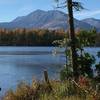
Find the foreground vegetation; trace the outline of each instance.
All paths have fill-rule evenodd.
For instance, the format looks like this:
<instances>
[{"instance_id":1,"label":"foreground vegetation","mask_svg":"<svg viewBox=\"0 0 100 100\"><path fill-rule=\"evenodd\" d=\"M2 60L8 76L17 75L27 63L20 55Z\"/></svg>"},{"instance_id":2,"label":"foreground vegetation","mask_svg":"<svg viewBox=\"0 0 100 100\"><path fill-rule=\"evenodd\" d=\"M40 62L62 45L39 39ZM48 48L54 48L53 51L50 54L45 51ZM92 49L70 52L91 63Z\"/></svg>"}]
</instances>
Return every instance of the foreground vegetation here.
<instances>
[{"instance_id":1,"label":"foreground vegetation","mask_svg":"<svg viewBox=\"0 0 100 100\"><path fill-rule=\"evenodd\" d=\"M9 90L11 91L8 91L3 99L4 100L100 100L100 89L95 88L95 83L87 78L85 78L84 82L80 81L79 82L78 84L72 80L67 80L62 82L60 81L50 81L49 83L45 82L39 82L33 81L31 85L29 85L24 82L20 83L15 91Z\"/></svg>"}]
</instances>

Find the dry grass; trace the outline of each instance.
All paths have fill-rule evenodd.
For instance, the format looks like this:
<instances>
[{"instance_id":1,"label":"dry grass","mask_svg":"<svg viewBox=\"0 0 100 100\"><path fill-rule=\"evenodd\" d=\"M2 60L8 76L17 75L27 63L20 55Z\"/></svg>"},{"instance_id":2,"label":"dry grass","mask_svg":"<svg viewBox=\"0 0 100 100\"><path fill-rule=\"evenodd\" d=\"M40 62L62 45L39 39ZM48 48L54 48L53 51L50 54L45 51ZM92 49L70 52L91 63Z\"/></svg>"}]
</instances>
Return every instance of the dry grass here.
<instances>
[{"instance_id":1,"label":"dry grass","mask_svg":"<svg viewBox=\"0 0 100 100\"><path fill-rule=\"evenodd\" d=\"M100 98L93 99L95 98L92 97L94 96L90 94L92 93L85 93L83 90L79 89L69 81L64 82L56 81L50 81L50 84L52 88L52 90L50 90L49 86L47 86L49 85L43 82L39 82L33 81L31 85L30 86L27 84L23 82L19 84L16 90L14 91L11 90L6 93L4 99L2 100L100 100ZM98 95L100 95L99 93Z\"/></svg>"}]
</instances>

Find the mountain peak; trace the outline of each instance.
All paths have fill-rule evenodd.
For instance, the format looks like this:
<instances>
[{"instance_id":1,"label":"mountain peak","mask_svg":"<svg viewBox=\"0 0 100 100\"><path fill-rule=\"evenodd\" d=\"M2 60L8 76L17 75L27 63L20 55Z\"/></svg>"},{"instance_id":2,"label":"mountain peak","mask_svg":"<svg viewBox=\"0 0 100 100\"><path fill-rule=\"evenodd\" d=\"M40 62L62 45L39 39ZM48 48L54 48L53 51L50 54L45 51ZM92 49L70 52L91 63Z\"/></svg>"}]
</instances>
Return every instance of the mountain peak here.
<instances>
[{"instance_id":1,"label":"mountain peak","mask_svg":"<svg viewBox=\"0 0 100 100\"><path fill-rule=\"evenodd\" d=\"M19 17L18 17L14 20L12 22L6 23L0 23L0 28L6 28L10 29L17 28L35 28L50 29L62 29L66 30L68 26L67 19L68 19L67 14L64 13L64 12L57 10L52 10L46 11L38 9L25 16ZM75 25L76 30L77 28L80 29L80 28L83 29L91 29L92 25L88 24L86 20L85 24L84 21L81 21L74 19Z\"/></svg>"},{"instance_id":2,"label":"mountain peak","mask_svg":"<svg viewBox=\"0 0 100 100\"><path fill-rule=\"evenodd\" d=\"M43 12L42 13L46 12L46 11L39 9L36 10L31 13L39 12Z\"/></svg>"},{"instance_id":3,"label":"mountain peak","mask_svg":"<svg viewBox=\"0 0 100 100\"><path fill-rule=\"evenodd\" d=\"M84 21L94 21L95 20L96 21L98 19L92 18L88 18L81 20Z\"/></svg>"},{"instance_id":4,"label":"mountain peak","mask_svg":"<svg viewBox=\"0 0 100 100\"><path fill-rule=\"evenodd\" d=\"M87 18L83 20L82 21L87 23L93 26L98 29L99 32L100 30L100 20L99 19L91 18Z\"/></svg>"}]
</instances>

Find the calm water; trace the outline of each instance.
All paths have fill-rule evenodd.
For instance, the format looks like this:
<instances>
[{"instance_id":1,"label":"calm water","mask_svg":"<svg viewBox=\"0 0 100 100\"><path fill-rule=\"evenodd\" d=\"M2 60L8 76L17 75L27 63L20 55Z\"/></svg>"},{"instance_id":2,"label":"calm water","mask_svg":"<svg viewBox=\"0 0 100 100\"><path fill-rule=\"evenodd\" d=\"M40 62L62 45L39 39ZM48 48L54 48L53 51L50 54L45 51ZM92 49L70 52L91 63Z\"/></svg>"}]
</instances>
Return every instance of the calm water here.
<instances>
[{"instance_id":1,"label":"calm water","mask_svg":"<svg viewBox=\"0 0 100 100\"><path fill-rule=\"evenodd\" d=\"M39 80L43 80L43 71L46 70L48 71L49 75L49 77L53 79L57 79L59 76L59 72L60 70L63 66L65 62L65 58L63 54L57 54L56 56L52 55L52 53L53 47L0 47L0 87L2 88L2 92L1 90L0 95L3 95L8 89L12 89L16 88L17 84L21 82L23 80L27 81L27 82L31 83L33 77L34 78ZM96 52L99 51L100 51L100 48L86 48L85 50L96 56ZM99 61L98 57L97 60L98 61Z\"/></svg>"},{"instance_id":2,"label":"calm water","mask_svg":"<svg viewBox=\"0 0 100 100\"><path fill-rule=\"evenodd\" d=\"M23 80L27 81L27 82L31 83L32 79L33 78L41 80L43 80L43 71L46 70L48 71L49 75L50 78L54 79L58 78L58 74L63 65L65 61L64 55L62 54L57 54L56 56L52 55L52 53L53 47L0 47L0 86L2 89L1 93L0 91L1 96L6 91L9 89L14 89L17 85L19 83Z\"/></svg>"}]
</instances>

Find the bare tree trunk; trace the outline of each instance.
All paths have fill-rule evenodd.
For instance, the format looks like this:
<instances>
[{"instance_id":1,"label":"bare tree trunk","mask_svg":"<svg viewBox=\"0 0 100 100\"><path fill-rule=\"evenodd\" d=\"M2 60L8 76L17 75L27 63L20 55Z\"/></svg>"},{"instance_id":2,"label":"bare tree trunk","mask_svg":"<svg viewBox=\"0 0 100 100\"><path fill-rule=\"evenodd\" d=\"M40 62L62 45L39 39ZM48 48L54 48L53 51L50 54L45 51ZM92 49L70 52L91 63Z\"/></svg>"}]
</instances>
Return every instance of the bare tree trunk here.
<instances>
[{"instance_id":1,"label":"bare tree trunk","mask_svg":"<svg viewBox=\"0 0 100 100\"><path fill-rule=\"evenodd\" d=\"M74 24L73 11L73 9L72 0L67 0L68 9L69 23L69 34L71 41L71 46L72 56L72 60L73 74L76 79L77 79L79 75L78 74L78 69L77 62L77 58L76 45L76 40L75 35Z\"/></svg>"}]
</instances>

